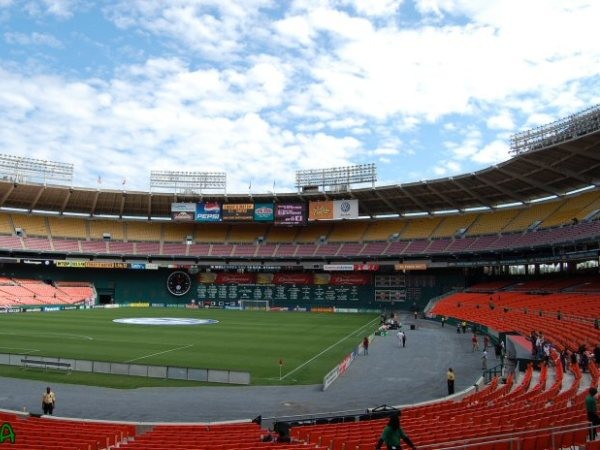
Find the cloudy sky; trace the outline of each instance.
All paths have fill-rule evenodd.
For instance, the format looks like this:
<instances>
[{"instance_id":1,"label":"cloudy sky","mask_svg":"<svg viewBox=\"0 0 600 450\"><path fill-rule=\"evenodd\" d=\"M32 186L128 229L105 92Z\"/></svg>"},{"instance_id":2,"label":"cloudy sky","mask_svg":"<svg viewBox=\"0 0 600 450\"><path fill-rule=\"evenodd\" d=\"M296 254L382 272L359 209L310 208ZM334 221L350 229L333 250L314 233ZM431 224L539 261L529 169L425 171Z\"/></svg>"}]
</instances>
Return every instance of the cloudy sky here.
<instances>
[{"instance_id":1,"label":"cloudy sky","mask_svg":"<svg viewBox=\"0 0 600 450\"><path fill-rule=\"evenodd\" d=\"M226 171L229 193L253 192L294 191L295 170L372 163L377 165L379 185L437 178L478 170L507 159L509 137L516 132L544 124L600 103L600 38L597 34L600 2L591 0L213 0L0 0L0 153L74 164L74 185L107 188L127 189L148 190L150 170Z\"/></svg>"}]
</instances>

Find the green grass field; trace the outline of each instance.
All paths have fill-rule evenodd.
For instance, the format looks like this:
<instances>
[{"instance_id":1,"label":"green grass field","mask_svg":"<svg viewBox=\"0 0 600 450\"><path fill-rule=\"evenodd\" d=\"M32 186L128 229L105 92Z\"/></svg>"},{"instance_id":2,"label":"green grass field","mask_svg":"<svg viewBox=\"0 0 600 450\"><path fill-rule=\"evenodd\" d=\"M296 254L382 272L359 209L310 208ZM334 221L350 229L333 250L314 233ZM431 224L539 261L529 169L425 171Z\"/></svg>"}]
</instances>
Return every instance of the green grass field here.
<instances>
[{"instance_id":1,"label":"green grass field","mask_svg":"<svg viewBox=\"0 0 600 450\"><path fill-rule=\"evenodd\" d=\"M370 314L289 313L285 312L169 309L158 308L123 308L24 314L8 314L0 316L0 353L28 354L32 356L50 356L89 360L249 371L252 377L252 384L306 384L321 383L324 375L338 363L375 328L377 316ZM76 373L69 375L58 373L51 376L57 381L120 387L133 387L153 385L178 386L180 382ZM194 326L153 326L113 323L112 319L133 317L181 317L219 320L218 324ZM3 366L0 375L48 379L49 374L34 370ZM279 380L279 359L284 361L281 380Z\"/></svg>"}]
</instances>

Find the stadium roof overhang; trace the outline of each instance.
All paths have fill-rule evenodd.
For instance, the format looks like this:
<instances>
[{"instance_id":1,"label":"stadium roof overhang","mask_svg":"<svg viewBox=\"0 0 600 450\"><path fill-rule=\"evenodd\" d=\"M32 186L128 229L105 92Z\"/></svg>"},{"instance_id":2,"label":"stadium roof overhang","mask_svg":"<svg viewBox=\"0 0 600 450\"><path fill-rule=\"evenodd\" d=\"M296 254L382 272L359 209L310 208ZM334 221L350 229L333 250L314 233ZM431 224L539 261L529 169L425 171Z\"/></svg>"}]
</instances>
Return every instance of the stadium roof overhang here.
<instances>
[{"instance_id":1,"label":"stadium roof overhang","mask_svg":"<svg viewBox=\"0 0 600 450\"><path fill-rule=\"evenodd\" d=\"M196 202L204 200L221 201L226 203L267 202L303 202L319 200L358 199L362 216L382 216L454 210L462 211L481 207L494 208L500 205L518 203L526 203L546 197L561 197L568 193L591 186L600 187L600 132L596 132L555 145L523 153L505 162L474 173L440 179L372 188L363 188L340 192L314 192L263 194L191 195L77 188L51 185L14 183L0 180L0 207L17 209L31 212L36 211L93 216L108 216L150 218L170 217L171 202Z\"/></svg>"}]
</instances>

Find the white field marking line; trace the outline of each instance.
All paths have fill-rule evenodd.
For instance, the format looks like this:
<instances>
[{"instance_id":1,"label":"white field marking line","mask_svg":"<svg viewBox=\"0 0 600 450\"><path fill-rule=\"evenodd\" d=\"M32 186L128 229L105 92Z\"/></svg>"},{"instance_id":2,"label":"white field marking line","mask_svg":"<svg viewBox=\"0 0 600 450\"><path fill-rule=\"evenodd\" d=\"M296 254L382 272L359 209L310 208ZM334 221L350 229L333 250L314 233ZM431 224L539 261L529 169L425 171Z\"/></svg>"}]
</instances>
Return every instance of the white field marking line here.
<instances>
[{"instance_id":1,"label":"white field marking line","mask_svg":"<svg viewBox=\"0 0 600 450\"><path fill-rule=\"evenodd\" d=\"M40 352L42 350L36 349L27 348L13 347L4 347L0 346L0 349L7 349L24 350L28 350L25 352L21 352L24 354L28 354L36 352Z\"/></svg>"},{"instance_id":2,"label":"white field marking line","mask_svg":"<svg viewBox=\"0 0 600 450\"><path fill-rule=\"evenodd\" d=\"M357 330L353 331L349 334L341 339L310 359L294 369L281 377L281 381L286 378L293 373L297 371L310 363L342 342L353 336L362 329L368 326L372 323L380 319L377 318L358 328Z\"/></svg>"},{"instance_id":3,"label":"white field marking line","mask_svg":"<svg viewBox=\"0 0 600 450\"><path fill-rule=\"evenodd\" d=\"M189 345L178 347L168 350L160 352L155 353L137 358L126 361L124 362L126 363L130 363L139 360L166 353L182 349L188 348L194 345L195 344L189 344Z\"/></svg>"},{"instance_id":4,"label":"white field marking line","mask_svg":"<svg viewBox=\"0 0 600 450\"><path fill-rule=\"evenodd\" d=\"M64 333L54 333L50 332L42 333L31 333L31 334L20 332L0 332L0 335L23 336L31 337L46 336L64 336L69 337L82 338L86 340L94 340L94 338L89 336L83 335Z\"/></svg>"}]
</instances>

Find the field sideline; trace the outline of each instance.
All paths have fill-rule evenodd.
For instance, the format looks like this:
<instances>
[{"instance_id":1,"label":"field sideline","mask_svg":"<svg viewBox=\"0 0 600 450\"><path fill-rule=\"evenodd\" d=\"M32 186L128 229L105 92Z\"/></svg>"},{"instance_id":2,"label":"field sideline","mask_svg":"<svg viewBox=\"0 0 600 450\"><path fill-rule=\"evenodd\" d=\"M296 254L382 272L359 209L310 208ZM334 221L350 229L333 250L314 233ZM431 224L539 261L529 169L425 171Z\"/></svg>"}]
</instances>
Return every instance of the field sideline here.
<instances>
[{"instance_id":1,"label":"field sideline","mask_svg":"<svg viewBox=\"0 0 600 450\"><path fill-rule=\"evenodd\" d=\"M363 337L376 329L377 316L373 314L342 314L320 313L174 309L160 308L119 308L45 313L6 314L0 316L0 353L15 353L105 361L249 371L252 377L252 384L321 384L323 376L360 343ZM153 326L113 323L113 319L135 317L179 317L218 320L219 324L191 326ZM279 380L279 359L283 359L282 380Z\"/></svg>"}]
</instances>

